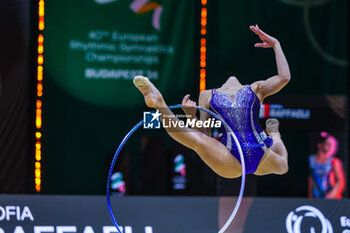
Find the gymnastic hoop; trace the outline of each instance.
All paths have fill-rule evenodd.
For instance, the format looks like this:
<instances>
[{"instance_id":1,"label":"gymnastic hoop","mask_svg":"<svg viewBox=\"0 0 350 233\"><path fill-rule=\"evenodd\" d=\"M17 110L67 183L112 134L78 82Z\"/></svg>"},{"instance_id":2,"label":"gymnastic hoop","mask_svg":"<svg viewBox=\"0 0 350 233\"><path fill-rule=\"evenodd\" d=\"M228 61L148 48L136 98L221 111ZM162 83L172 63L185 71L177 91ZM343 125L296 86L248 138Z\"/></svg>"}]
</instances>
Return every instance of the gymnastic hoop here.
<instances>
[{"instance_id":1,"label":"gymnastic hoop","mask_svg":"<svg viewBox=\"0 0 350 233\"><path fill-rule=\"evenodd\" d=\"M242 200L244 191L246 175L245 172L245 163L243 154L241 146L236 136L231 129L227 124L222 118L222 117L211 111L207 109L203 108L199 106L196 106L197 109L209 113L209 114L222 122L225 128L228 133L227 134L232 136L239 151L242 169L242 174L240 190L235 206L231 215L223 226L218 233L223 233L227 228L230 224L234 218L238 210ZM122 233L118 224L114 216L113 211L111 206L110 195L110 185L111 177L116 161L121 150L126 142L135 131L143 124L143 120L138 123L128 132L119 145L115 153L111 163L108 175L106 187L106 192L107 204L110 216L119 233ZM177 105L169 106L169 109L175 109L180 108L183 106L180 104Z\"/></svg>"}]
</instances>

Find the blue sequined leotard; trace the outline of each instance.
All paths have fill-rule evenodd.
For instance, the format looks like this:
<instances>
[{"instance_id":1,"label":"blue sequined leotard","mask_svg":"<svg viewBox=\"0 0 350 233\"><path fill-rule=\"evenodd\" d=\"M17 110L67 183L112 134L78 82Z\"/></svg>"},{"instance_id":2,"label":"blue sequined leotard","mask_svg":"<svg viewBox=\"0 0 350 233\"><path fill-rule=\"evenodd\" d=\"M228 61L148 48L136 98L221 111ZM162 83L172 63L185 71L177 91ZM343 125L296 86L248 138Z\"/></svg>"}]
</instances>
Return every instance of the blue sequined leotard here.
<instances>
[{"instance_id":1,"label":"blue sequined leotard","mask_svg":"<svg viewBox=\"0 0 350 233\"><path fill-rule=\"evenodd\" d=\"M212 110L223 118L223 119L230 127L240 143L245 160L246 174L250 174L255 172L261 159L265 153L263 147L270 147L273 142L261 128L259 121L260 101L249 85L246 85L239 89L234 97L224 93L222 93L214 89L212 91L212 96L210 102L210 106ZM241 162L237 146L236 146L232 137L228 138L225 128L222 125L219 141L224 144L237 159Z\"/></svg>"}]
</instances>

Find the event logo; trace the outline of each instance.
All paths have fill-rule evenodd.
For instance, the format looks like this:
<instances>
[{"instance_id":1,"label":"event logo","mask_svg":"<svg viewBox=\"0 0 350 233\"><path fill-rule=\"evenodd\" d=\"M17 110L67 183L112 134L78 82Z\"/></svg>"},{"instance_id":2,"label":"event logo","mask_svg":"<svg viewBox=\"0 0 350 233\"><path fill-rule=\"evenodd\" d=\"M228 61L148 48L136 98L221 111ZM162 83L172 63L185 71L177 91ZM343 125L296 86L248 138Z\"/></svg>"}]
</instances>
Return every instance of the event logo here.
<instances>
[{"instance_id":1,"label":"event logo","mask_svg":"<svg viewBox=\"0 0 350 233\"><path fill-rule=\"evenodd\" d=\"M134 0L130 5L130 9L137 14L141 14L153 11L152 21L152 25L156 30L160 30L160 20L163 9L163 7L158 3L153 1L149 2L149 0ZM106 4L118 1L120 0L93 0L98 4Z\"/></svg>"},{"instance_id":2,"label":"event logo","mask_svg":"<svg viewBox=\"0 0 350 233\"><path fill-rule=\"evenodd\" d=\"M173 189L176 190L182 190L186 189L186 185L187 181L186 176L186 165L184 160L184 156L182 154L178 154L174 159L174 169L175 175L172 180L173 182Z\"/></svg>"},{"instance_id":3,"label":"event logo","mask_svg":"<svg viewBox=\"0 0 350 233\"><path fill-rule=\"evenodd\" d=\"M184 177L185 175L186 177L186 166L184 162L184 156L181 154L180 154L176 156L174 160L175 165L174 167L174 171Z\"/></svg>"},{"instance_id":4,"label":"event logo","mask_svg":"<svg viewBox=\"0 0 350 233\"><path fill-rule=\"evenodd\" d=\"M295 211L291 211L288 215L286 219L286 224L287 232L290 233L296 233L307 232L314 233L318 232L325 233L333 233L333 229L331 224L327 218L323 215L321 211L314 207L307 205L303 205L305 206L298 207ZM321 231L316 231L316 229L321 229ZM309 229L309 231L305 231L304 229ZM303 225L302 222L307 222ZM312 221L306 221L308 220L306 219L310 220Z\"/></svg>"},{"instance_id":5,"label":"event logo","mask_svg":"<svg viewBox=\"0 0 350 233\"><path fill-rule=\"evenodd\" d=\"M111 186L112 190L118 191L121 195L124 195L126 192L126 185L124 180L123 179L123 174L120 172L115 172L111 177Z\"/></svg>"},{"instance_id":6,"label":"event logo","mask_svg":"<svg viewBox=\"0 0 350 233\"><path fill-rule=\"evenodd\" d=\"M143 125L144 129L160 129L161 125L160 120L161 112L160 114L158 109L156 112L144 112L143 121L144 121Z\"/></svg>"},{"instance_id":7,"label":"event logo","mask_svg":"<svg viewBox=\"0 0 350 233\"><path fill-rule=\"evenodd\" d=\"M159 3L153 2L149 2L149 0L135 0L130 6L131 9L137 14L141 14L146 13L150 11L153 11L152 25L155 29L160 30L160 19L163 9L163 8Z\"/></svg>"}]
</instances>

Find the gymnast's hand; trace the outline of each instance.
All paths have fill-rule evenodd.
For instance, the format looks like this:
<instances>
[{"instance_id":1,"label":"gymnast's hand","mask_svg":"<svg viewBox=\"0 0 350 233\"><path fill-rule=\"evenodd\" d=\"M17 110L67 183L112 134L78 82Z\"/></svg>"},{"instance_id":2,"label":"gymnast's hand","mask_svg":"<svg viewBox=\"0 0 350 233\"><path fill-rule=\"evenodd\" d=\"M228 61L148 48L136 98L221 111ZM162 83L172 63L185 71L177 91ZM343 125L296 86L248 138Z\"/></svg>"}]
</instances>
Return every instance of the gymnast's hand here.
<instances>
[{"instance_id":1,"label":"gymnast's hand","mask_svg":"<svg viewBox=\"0 0 350 233\"><path fill-rule=\"evenodd\" d=\"M273 47L280 42L275 38L270 36L261 30L258 26L259 25L254 25L256 26L250 26L250 28L255 34L259 36L263 43L257 43L256 42L255 47L269 48Z\"/></svg>"},{"instance_id":2,"label":"gymnast's hand","mask_svg":"<svg viewBox=\"0 0 350 233\"><path fill-rule=\"evenodd\" d=\"M182 101L182 108L186 115L191 119L196 118L196 111L197 111L196 107L197 103L191 100L190 99L190 95L188 94L186 95L185 95Z\"/></svg>"}]
</instances>

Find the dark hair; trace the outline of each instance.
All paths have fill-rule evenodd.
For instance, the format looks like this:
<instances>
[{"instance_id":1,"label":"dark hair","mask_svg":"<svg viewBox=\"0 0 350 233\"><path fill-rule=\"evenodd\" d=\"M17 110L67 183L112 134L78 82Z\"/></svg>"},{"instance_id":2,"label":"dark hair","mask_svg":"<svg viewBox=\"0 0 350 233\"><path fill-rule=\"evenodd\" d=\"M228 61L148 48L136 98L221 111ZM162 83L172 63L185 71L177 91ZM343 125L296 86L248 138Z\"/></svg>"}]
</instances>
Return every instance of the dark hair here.
<instances>
[{"instance_id":1,"label":"dark hair","mask_svg":"<svg viewBox=\"0 0 350 233\"><path fill-rule=\"evenodd\" d=\"M324 132L319 133L316 138L315 142L318 144L319 143L324 143L327 139L329 136L329 134L323 131Z\"/></svg>"}]
</instances>

